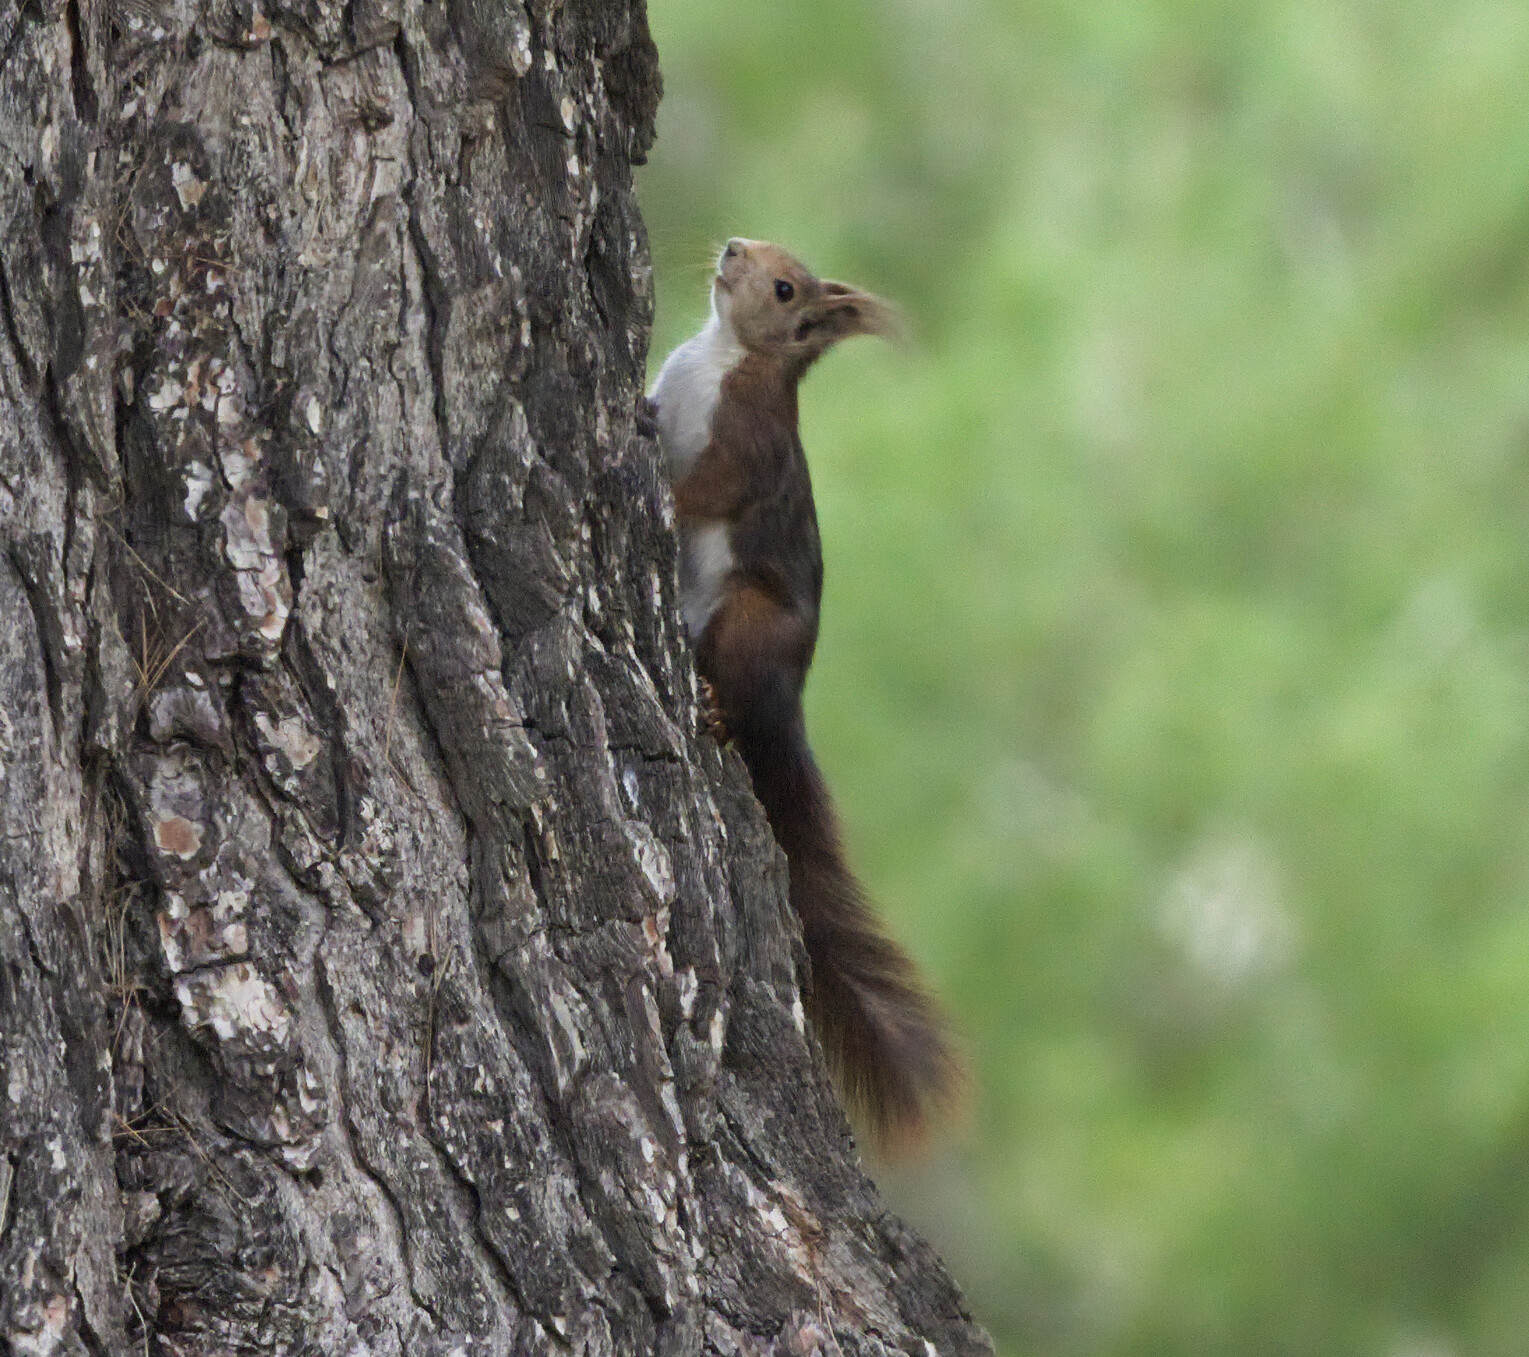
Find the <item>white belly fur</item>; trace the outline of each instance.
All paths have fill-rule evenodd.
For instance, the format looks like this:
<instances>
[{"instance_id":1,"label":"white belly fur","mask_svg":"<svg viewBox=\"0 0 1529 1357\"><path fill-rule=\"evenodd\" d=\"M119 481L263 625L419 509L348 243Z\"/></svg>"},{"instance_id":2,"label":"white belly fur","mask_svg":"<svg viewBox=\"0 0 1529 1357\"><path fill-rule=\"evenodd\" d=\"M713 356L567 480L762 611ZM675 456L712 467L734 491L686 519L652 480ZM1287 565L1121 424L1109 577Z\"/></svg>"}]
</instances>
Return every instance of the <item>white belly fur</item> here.
<instances>
[{"instance_id":1,"label":"white belly fur","mask_svg":"<svg viewBox=\"0 0 1529 1357\"><path fill-rule=\"evenodd\" d=\"M681 607L689 633L694 640L701 636L721 600L724 582L734 563L729 526L724 522L716 521L681 529L680 578Z\"/></svg>"},{"instance_id":2,"label":"white belly fur","mask_svg":"<svg viewBox=\"0 0 1529 1357\"><path fill-rule=\"evenodd\" d=\"M723 379L745 353L728 326L715 312L704 330L676 348L664 362L649 394L657 410L656 420L671 482L683 476L709 441L711 421ZM721 600L723 584L734 563L727 523L719 521L681 525L679 575L682 612L691 638L699 639Z\"/></svg>"},{"instance_id":3,"label":"white belly fur","mask_svg":"<svg viewBox=\"0 0 1529 1357\"><path fill-rule=\"evenodd\" d=\"M711 421L724 376L745 356L731 329L714 311L710 321L699 333L677 347L664 362L649 394L657 410L657 425L672 481L684 474L709 441Z\"/></svg>"}]
</instances>

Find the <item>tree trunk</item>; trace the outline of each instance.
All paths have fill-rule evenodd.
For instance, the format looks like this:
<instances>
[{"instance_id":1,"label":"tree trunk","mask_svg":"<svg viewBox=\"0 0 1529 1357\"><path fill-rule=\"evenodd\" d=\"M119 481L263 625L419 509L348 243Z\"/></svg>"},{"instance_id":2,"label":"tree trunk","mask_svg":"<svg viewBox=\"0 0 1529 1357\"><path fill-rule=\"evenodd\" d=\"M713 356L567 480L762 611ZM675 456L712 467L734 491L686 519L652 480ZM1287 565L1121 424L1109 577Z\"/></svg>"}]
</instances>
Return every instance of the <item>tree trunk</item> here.
<instances>
[{"instance_id":1,"label":"tree trunk","mask_svg":"<svg viewBox=\"0 0 1529 1357\"><path fill-rule=\"evenodd\" d=\"M654 446L633 427L651 316L650 271L629 172L651 140L659 73L640 1L360 0L0 0L0 1043L0 1351L18 1354L916 1353L988 1350L941 1265L882 1206L861 1168L797 999L803 952L782 890L784 867L737 760L696 735L695 679L675 607L673 521Z\"/></svg>"}]
</instances>

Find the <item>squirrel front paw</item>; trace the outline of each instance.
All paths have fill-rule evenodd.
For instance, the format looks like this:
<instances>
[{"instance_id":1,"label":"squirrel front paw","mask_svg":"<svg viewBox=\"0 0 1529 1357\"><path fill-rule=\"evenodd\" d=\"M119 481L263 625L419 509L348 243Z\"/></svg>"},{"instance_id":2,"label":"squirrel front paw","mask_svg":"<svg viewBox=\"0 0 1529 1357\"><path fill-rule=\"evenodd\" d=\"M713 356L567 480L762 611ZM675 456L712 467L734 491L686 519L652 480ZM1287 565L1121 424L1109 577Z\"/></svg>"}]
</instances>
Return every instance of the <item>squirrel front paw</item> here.
<instances>
[{"instance_id":1,"label":"squirrel front paw","mask_svg":"<svg viewBox=\"0 0 1529 1357\"><path fill-rule=\"evenodd\" d=\"M648 396L640 395L637 400L635 408L635 423L637 432L643 437L654 438L658 437L657 414L657 405Z\"/></svg>"}]
</instances>

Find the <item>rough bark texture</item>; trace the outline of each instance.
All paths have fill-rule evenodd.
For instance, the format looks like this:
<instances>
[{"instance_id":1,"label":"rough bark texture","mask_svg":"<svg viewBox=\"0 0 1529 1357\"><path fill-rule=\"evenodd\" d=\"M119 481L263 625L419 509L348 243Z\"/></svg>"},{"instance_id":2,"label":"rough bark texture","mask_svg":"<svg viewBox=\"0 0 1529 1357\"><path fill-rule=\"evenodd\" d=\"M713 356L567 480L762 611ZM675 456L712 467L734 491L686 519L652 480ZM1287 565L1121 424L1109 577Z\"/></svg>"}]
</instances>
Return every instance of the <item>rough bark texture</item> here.
<instances>
[{"instance_id":1,"label":"rough bark texture","mask_svg":"<svg viewBox=\"0 0 1529 1357\"><path fill-rule=\"evenodd\" d=\"M13 1353L925 1353L987 1350L936 1258L884 1210L861 1169L797 999L803 959L777 853L738 762L695 734L694 674L675 610L672 517L653 445L633 429L650 319L650 274L629 171L651 140L659 72L640 3L401 0L0 0L0 1350Z\"/></svg>"}]
</instances>

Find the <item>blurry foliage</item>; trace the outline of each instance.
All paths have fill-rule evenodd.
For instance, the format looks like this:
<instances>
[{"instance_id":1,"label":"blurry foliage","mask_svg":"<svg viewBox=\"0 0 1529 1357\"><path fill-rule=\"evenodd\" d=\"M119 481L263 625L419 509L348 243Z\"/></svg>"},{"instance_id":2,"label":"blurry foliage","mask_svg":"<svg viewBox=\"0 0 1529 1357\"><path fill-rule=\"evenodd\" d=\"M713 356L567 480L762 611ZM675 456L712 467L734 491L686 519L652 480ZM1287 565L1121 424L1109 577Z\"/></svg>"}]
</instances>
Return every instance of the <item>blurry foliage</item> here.
<instances>
[{"instance_id":1,"label":"blurry foliage","mask_svg":"<svg viewBox=\"0 0 1529 1357\"><path fill-rule=\"evenodd\" d=\"M862 342L832 356L804 388L803 416L828 555L823 636L809 693L810 723L866 878L967 1032L980 1087L967 1125L928 1167L884 1175L900 1208L937 1241L1007 1354L1515 1356L1529 1350L1529 243L1529 4L1514 0L938 0L650 0L668 88L643 195L658 274L657 357L699 322L714 243L733 233L784 241L814 267L900 299L920 336L907 353Z\"/></svg>"}]
</instances>

